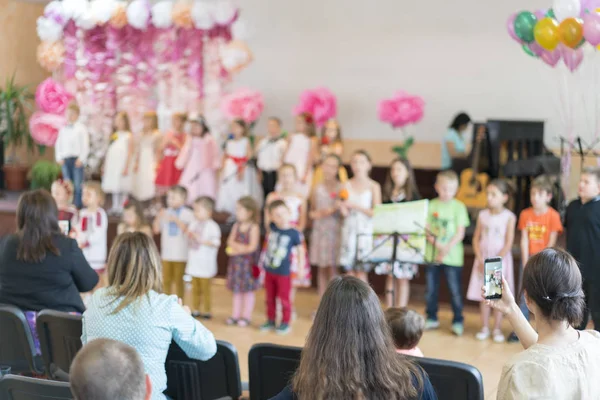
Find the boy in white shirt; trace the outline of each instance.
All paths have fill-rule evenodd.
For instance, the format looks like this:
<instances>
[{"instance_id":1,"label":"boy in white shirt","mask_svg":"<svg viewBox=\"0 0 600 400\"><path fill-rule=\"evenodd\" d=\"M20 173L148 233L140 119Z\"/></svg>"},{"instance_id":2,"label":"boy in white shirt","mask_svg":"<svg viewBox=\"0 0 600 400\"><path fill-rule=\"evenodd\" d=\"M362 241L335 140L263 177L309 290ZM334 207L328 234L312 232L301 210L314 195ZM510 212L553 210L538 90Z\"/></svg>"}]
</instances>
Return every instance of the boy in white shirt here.
<instances>
[{"instance_id":1,"label":"boy in white shirt","mask_svg":"<svg viewBox=\"0 0 600 400\"><path fill-rule=\"evenodd\" d=\"M204 196L196 199L193 205L194 215L195 219L189 225L187 231L189 242L189 247L188 260L186 270L186 274L192 276L192 291L193 295L192 316L207 319L211 319L211 280L217 273L217 261L218 251L221 244L221 231L217 223L212 219L212 215L215 204L214 200L209 197ZM203 313L199 312L202 307Z\"/></svg>"},{"instance_id":2,"label":"boy in white shirt","mask_svg":"<svg viewBox=\"0 0 600 400\"><path fill-rule=\"evenodd\" d=\"M282 134L281 121L278 117L270 117L268 123L268 136L260 141L257 147L256 153L257 159L257 166L259 170L265 199L270 193L274 191L277 181L277 173L283 162L283 158L287 147L287 143Z\"/></svg>"},{"instance_id":3,"label":"boy in white shirt","mask_svg":"<svg viewBox=\"0 0 600 400\"><path fill-rule=\"evenodd\" d=\"M74 188L74 204L79 210L82 206L82 185L84 177L84 167L87 162L90 148L89 139L89 135L86 127L79 121L80 111L77 103L70 103L66 111L67 125L59 130L58 136L55 145L55 155L56 161L62 168L63 179L72 181Z\"/></svg>"}]
</instances>

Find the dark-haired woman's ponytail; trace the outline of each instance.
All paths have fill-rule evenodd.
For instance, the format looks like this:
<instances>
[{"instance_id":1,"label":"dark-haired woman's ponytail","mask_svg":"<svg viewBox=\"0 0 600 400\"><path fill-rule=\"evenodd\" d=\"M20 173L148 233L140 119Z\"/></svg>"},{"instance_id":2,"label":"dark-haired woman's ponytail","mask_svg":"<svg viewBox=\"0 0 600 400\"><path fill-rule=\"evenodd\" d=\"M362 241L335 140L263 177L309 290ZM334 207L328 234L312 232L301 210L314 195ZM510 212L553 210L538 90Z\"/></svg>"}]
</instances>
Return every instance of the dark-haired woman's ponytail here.
<instances>
[{"instance_id":1,"label":"dark-haired woman's ponytail","mask_svg":"<svg viewBox=\"0 0 600 400\"><path fill-rule=\"evenodd\" d=\"M585 304L583 292L570 295L558 295L553 298L545 298L543 299L551 303L550 319L555 320L562 321L566 320L571 326L575 327L579 325L584 318Z\"/></svg>"}]
</instances>

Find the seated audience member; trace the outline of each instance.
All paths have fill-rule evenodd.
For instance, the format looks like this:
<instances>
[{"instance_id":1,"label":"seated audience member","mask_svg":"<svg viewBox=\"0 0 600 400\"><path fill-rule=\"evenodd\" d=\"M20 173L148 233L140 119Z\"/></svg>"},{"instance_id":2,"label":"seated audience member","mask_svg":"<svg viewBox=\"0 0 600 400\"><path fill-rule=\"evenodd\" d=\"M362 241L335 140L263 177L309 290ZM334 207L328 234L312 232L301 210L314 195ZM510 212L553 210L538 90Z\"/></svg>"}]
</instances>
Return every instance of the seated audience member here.
<instances>
[{"instance_id":1,"label":"seated audience member","mask_svg":"<svg viewBox=\"0 0 600 400\"><path fill-rule=\"evenodd\" d=\"M39 342L35 326L37 312L46 309L75 313L82 313L85 309L80 293L91 291L98 282L98 276L85 259L76 241L64 235L59 228L57 205L49 192L42 190L36 190L22 194L17 205L17 233L0 238L0 303L13 305L23 310L31 328L37 352L39 354Z\"/></svg>"},{"instance_id":2,"label":"seated audience member","mask_svg":"<svg viewBox=\"0 0 600 400\"><path fill-rule=\"evenodd\" d=\"M98 339L90 342L81 349L73 361L70 371L70 385L75 400L147 400L151 399L152 387L149 377L145 374L143 362L135 349L128 345L114 340L106 339Z\"/></svg>"},{"instance_id":3,"label":"seated audience member","mask_svg":"<svg viewBox=\"0 0 600 400\"><path fill-rule=\"evenodd\" d=\"M167 399L162 393L166 389L167 381L164 364L170 344L174 340L191 359L209 360L216 352L216 342L212 333L192 317L190 309L182 304L180 299L162 293L162 273L159 253L152 239L143 232L123 233L116 238L108 258L108 287L96 291L92 296L87 309L83 316L82 339L83 344L97 338L109 338L123 342L135 348L140 355L153 387L152 400Z\"/></svg>"},{"instance_id":4,"label":"seated audience member","mask_svg":"<svg viewBox=\"0 0 600 400\"><path fill-rule=\"evenodd\" d=\"M425 322L423 317L415 311L405 308L390 308L385 311L385 316L390 329L397 353L418 357L423 357L423 354L419 348L418 344L423 334L424 326Z\"/></svg>"},{"instance_id":5,"label":"seated audience member","mask_svg":"<svg viewBox=\"0 0 600 400\"><path fill-rule=\"evenodd\" d=\"M271 400L380 399L418 399L423 400L438 399L427 375L408 358L396 356L393 341L377 296L367 283L353 277L346 276L335 278L329 285L321 301L302 353L300 364L289 386Z\"/></svg>"},{"instance_id":6,"label":"seated audience member","mask_svg":"<svg viewBox=\"0 0 600 400\"><path fill-rule=\"evenodd\" d=\"M530 312L535 315L536 330L530 325L520 310L507 284L503 281L503 294L500 300L487 300L488 304L506 315L525 350L515 356L504 366L498 390L497 398L502 400L521 399L547 399L568 400L597 398L600 391L600 333L596 331L579 331L574 328L582 321L584 310L584 294L582 288L582 278L575 259L565 251L553 248L542 251L531 257L524 268L523 287L526 304Z\"/></svg>"}]
</instances>

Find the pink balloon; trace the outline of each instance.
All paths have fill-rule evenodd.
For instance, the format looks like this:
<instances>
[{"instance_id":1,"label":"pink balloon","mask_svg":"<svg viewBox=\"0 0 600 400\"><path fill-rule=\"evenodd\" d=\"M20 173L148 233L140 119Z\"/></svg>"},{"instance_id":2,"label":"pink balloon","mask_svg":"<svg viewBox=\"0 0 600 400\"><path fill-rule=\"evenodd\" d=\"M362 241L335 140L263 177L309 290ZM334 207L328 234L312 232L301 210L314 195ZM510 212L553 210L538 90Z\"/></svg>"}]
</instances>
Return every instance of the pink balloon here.
<instances>
[{"instance_id":1,"label":"pink balloon","mask_svg":"<svg viewBox=\"0 0 600 400\"><path fill-rule=\"evenodd\" d=\"M589 11L589 13L593 13L595 9L599 8L600 6L600 0L581 0L581 16L582 16L586 15Z\"/></svg>"},{"instance_id":2,"label":"pink balloon","mask_svg":"<svg viewBox=\"0 0 600 400\"><path fill-rule=\"evenodd\" d=\"M579 67L583 59L583 51L581 48L575 49L570 49L563 45L562 51L563 60L568 69L573 72Z\"/></svg>"},{"instance_id":3,"label":"pink balloon","mask_svg":"<svg viewBox=\"0 0 600 400\"><path fill-rule=\"evenodd\" d=\"M600 43L600 15L594 12L588 13L583 16L584 37L591 45L596 46Z\"/></svg>"},{"instance_id":4,"label":"pink balloon","mask_svg":"<svg viewBox=\"0 0 600 400\"><path fill-rule=\"evenodd\" d=\"M561 59L561 55L560 51L556 50L550 51L544 50L540 57L546 64L552 67L555 67L560 60Z\"/></svg>"},{"instance_id":5,"label":"pink balloon","mask_svg":"<svg viewBox=\"0 0 600 400\"><path fill-rule=\"evenodd\" d=\"M516 41L520 43L521 43L521 41L515 32L514 24L517 13L514 13L508 18L507 23L507 30L510 36Z\"/></svg>"},{"instance_id":6,"label":"pink balloon","mask_svg":"<svg viewBox=\"0 0 600 400\"><path fill-rule=\"evenodd\" d=\"M536 41L529 43L528 46L533 53L537 56L539 57L544 53L545 49L541 47Z\"/></svg>"},{"instance_id":7,"label":"pink balloon","mask_svg":"<svg viewBox=\"0 0 600 400\"><path fill-rule=\"evenodd\" d=\"M540 9L535 11L534 14L538 20L538 21L546 17L547 10Z\"/></svg>"}]
</instances>

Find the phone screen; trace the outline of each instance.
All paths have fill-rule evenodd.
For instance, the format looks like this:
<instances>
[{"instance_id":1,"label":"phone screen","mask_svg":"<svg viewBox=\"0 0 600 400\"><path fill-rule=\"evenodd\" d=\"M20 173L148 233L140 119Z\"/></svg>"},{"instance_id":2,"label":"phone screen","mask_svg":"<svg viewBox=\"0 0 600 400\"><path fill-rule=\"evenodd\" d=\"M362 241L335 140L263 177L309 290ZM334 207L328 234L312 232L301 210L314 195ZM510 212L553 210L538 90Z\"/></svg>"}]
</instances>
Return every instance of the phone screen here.
<instances>
[{"instance_id":1,"label":"phone screen","mask_svg":"<svg viewBox=\"0 0 600 400\"><path fill-rule=\"evenodd\" d=\"M68 236L70 232L70 221L68 220L59 220L58 223L59 224L59 228L63 234Z\"/></svg>"},{"instance_id":2,"label":"phone screen","mask_svg":"<svg viewBox=\"0 0 600 400\"><path fill-rule=\"evenodd\" d=\"M489 258L485 260L484 269L484 275L485 297L487 299L498 299L502 297L502 260L499 256L494 258Z\"/></svg>"}]
</instances>

